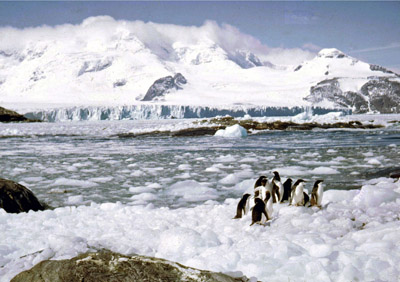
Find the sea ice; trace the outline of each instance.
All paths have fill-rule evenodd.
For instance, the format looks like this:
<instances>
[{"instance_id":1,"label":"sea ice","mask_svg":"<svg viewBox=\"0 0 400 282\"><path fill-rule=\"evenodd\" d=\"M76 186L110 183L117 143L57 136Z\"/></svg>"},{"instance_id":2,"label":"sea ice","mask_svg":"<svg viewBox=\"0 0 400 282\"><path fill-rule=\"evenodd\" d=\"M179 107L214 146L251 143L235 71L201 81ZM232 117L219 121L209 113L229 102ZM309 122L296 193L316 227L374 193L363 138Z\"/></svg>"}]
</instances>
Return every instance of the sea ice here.
<instances>
[{"instance_id":1,"label":"sea ice","mask_svg":"<svg viewBox=\"0 0 400 282\"><path fill-rule=\"evenodd\" d=\"M245 137L247 136L247 132L246 129L241 126L237 124L236 125L230 126L223 129L218 130L215 134L215 136L222 137L229 137L234 138L241 137Z\"/></svg>"}]
</instances>

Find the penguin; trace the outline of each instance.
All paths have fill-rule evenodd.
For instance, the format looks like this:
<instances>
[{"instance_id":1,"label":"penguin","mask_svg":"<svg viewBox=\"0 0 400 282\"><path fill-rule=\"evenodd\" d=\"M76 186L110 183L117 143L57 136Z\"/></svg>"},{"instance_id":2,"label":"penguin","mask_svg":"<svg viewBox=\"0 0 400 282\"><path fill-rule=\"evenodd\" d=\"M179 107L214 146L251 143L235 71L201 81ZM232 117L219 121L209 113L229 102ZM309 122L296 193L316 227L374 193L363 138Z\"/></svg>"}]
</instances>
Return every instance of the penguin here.
<instances>
[{"instance_id":1,"label":"penguin","mask_svg":"<svg viewBox=\"0 0 400 282\"><path fill-rule=\"evenodd\" d=\"M266 185L262 183L266 183L267 177L262 175L263 176L260 176L257 180L254 185L254 188L257 188L259 186L264 186Z\"/></svg>"},{"instance_id":2,"label":"penguin","mask_svg":"<svg viewBox=\"0 0 400 282\"><path fill-rule=\"evenodd\" d=\"M314 184L311 196L311 206L314 206L321 207L322 200L323 196L323 191L324 191L322 182L324 181L322 180L316 180Z\"/></svg>"},{"instance_id":3,"label":"penguin","mask_svg":"<svg viewBox=\"0 0 400 282\"><path fill-rule=\"evenodd\" d=\"M303 192L304 184L302 183L306 182L302 179L298 179L292 187L291 194L291 199L290 204L293 205L299 206L304 205L304 196Z\"/></svg>"},{"instance_id":4,"label":"penguin","mask_svg":"<svg viewBox=\"0 0 400 282\"><path fill-rule=\"evenodd\" d=\"M242 215L247 213L248 209L248 202L249 198L251 195L246 193L246 194L243 195L237 206L237 210L236 215L233 219L243 218L242 217Z\"/></svg>"},{"instance_id":5,"label":"penguin","mask_svg":"<svg viewBox=\"0 0 400 282\"><path fill-rule=\"evenodd\" d=\"M252 223L249 225L251 226L256 223L258 224L262 224L262 216L263 214L266 216L267 220L269 219L266 210L266 206L263 200L259 198L255 198L255 206L253 207L252 214Z\"/></svg>"},{"instance_id":6,"label":"penguin","mask_svg":"<svg viewBox=\"0 0 400 282\"><path fill-rule=\"evenodd\" d=\"M292 182L293 182L291 178L289 178L283 183L284 191L282 199L282 203L284 201L288 201L290 197L291 191Z\"/></svg>"},{"instance_id":7,"label":"penguin","mask_svg":"<svg viewBox=\"0 0 400 282\"><path fill-rule=\"evenodd\" d=\"M271 219L272 218L273 208L273 200L270 193L269 192L268 190L266 193L266 197L264 201L264 202L266 206L266 212L268 216L267 215L267 220Z\"/></svg>"},{"instance_id":8,"label":"penguin","mask_svg":"<svg viewBox=\"0 0 400 282\"><path fill-rule=\"evenodd\" d=\"M255 181L254 188L255 189L254 191L255 197L260 197L263 199L265 199L265 186L267 185L268 181L267 177L265 176L260 176L256 182Z\"/></svg>"},{"instance_id":9,"label":"penguin","mask_svg":"<svg viewBox=\"0 0 400 282\"><path fill-rule=\"evenodd\" d=\"M273 187L272 189L274 193L273 194L275 197L275 201L273 202L277 202L280 203L282 200L284 192L284 188L281 182L281 178L280 177L279 172L275 171L273 172L274 176L274 177L272 181L273 183Z\"/></svg>"},{"instance_id":10,"label":"penguin","mask_svg":"<svg viewBox=\"0 0 400 282\"><path fill-rule=\"evenodd\" d=\"M304 199L304 204L302 205L306 206L309 206L310 197L309 196L305 191L303 191Z\"/></svg>"}]
</instances>

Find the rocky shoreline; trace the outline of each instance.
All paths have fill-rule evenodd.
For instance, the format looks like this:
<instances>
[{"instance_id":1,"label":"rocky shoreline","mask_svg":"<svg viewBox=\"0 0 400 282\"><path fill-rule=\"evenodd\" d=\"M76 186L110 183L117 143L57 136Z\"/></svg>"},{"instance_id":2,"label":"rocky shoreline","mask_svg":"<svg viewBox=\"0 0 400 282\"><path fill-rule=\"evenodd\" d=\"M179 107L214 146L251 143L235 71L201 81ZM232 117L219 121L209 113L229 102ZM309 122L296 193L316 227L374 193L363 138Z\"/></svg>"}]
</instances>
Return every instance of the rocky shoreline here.
<instances>
[{"instance_id":1,"label":"rocky shoreline","mask_svg":"<svg viewBox=\"0 0 400 282\"><path fill-rule=\"evenodd\" d=\"M17 113L17 112L0 107L0 122L41 122L40 120L34 119L29 119L22 115Z\"/></svg>"},{"instance_id":2,"label":"rocky shoreline","mask_svg":"<svg viewBox=\"0 0 400 282\"><path fill-rule=\"evenodd\" d=\"M231 126L238 124L250 132L255 133L267 130L302 130L325 129L374 129L383 128L383 125L363 124L359 121L340 122L332 123L324 123L322 124L314 122L306 123L297 123L289 121L260 122L252 120L239 120L229 116L219 118L206 119L194 122L195 126L203 125L199 127L195 127L172 131L167 130L163 131L158 130L154 131L134 133L123 133L115 135L116 137L123 138L150 137L191 137L213 135L219 130Z\"/></svg>"}]
</instances>

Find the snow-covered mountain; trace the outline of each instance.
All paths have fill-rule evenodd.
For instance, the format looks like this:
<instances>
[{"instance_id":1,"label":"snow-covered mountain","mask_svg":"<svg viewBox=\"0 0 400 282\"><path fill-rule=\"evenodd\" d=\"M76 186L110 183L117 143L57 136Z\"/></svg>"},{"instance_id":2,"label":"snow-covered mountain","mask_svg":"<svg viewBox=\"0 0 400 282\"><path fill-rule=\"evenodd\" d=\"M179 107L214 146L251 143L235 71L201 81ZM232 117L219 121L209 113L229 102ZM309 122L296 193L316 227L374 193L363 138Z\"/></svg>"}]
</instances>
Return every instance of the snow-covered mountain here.
<instances>
[{"instance_id":1,"label":"snow-covered mountain","mask_svg":"<svg viewBox=\"0 0 400 282\"><path fill-rule=\"evenodd\" d=\"M336 49L323 49L313 58L305 51L301 63L294 60L292 66L278 64L273 59L273 50L263 45L256 39L230 26L221 27L210 21L199 27L187 27L139 22L117 21L109 17L88 18L81 25L66 25L54 27L44 27L21 30L10 28L0 28L0 37L9 39L0 41L0 103L14 109L40 108L58 105L69 106L119 106L126 105L140 107L150 104L160 106L180 106L220 108L238 106L251 108L264 107L283 107L288 108L314 106L326 108L342 108L351 109L355 112L400 112L400 76L383 68L367 64L349 56ZM174 78L180 72L187 83L165 89L158 87L163 94L153 93L157 100L142 101L151 86L160 79L168 77Z\"/></svg>"}]
</instances>

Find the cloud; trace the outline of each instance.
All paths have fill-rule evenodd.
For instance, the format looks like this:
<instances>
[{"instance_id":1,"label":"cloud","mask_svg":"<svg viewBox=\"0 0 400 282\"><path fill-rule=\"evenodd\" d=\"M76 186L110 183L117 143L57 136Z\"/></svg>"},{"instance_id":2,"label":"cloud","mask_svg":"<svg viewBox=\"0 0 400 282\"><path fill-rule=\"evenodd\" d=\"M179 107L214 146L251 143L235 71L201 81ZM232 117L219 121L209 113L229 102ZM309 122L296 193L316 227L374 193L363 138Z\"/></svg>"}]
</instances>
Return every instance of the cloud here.
<instances>
[{"instance_id":1,"label":"cloud","mask_svg":"<svg viewBox=\"0 0 400 282\"><path fill-rule=\"evenodd\" d=\"M11 50L19 52L25 49L30 45L35 45L39 42L52 42L52 44L58 44L61 49L67 51L88 51L99 52L108 47L119 38L135 38L157 55L165 59L173 52L173 44L178 41L185 45L194 45L206 42L216 44L229 54L239 50L249 50L264 60L268 60L277 65L297 64L313 56L312 50L309 45L303 48L286 49L282 48L271 48L263 43L258 39L242 32L237 28L228 24L219 24L214 21L206 21L200 26L185 26L138 21L116 20L109 16L97 16L85 19L81 24L76 25L66 24L55 26L43 26L31 28L18 29L11 27L0 28L0 38L8 38L0 41L0 50Z\"/></svg>"},{"instance_id":2,"label":"cloud","mask_svg":"<svg viewBox=\"0 0 400 282\"><path fill-rule=\"evenodd\" d=\"M382 51L387 50L400 48L400 42L395 42L388 45L382 46L373 47L361 49L349 51L348 53L352 54L353 53L362 53L371 52Z\"/></svg>"}]
</instances>

